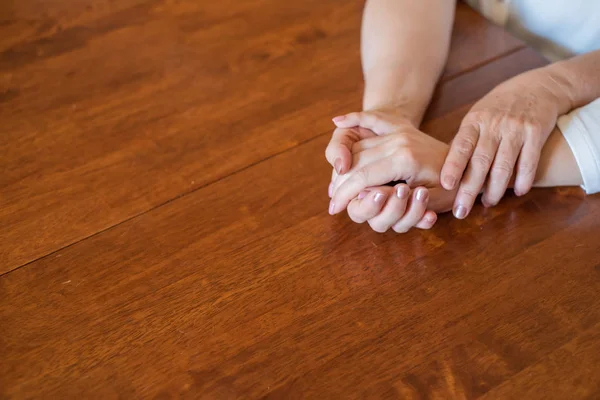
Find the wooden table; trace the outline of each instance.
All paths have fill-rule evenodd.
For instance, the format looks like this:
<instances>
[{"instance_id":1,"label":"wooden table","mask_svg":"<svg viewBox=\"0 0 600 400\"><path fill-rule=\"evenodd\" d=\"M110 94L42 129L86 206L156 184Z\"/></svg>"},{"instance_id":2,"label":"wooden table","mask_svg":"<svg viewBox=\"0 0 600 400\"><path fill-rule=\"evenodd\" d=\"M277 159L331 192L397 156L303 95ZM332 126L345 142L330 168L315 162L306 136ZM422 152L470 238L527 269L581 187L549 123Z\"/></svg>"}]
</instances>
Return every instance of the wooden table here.
<instances>
[{"instance_id":1,"label":"wooden table","mask_svg":"<svg viewBox=\"0 0 600 400\"><path fill-rule=\"evenodd\" d=\"M361 3L343 0L287 2L276 0L80 0L7 0L0 7L0 398L461 398L599 398L600 389L600 197L584 197L579 189L536 190L521 199L509 195L498 207L487 210L478 205L465 222L443 215L433 230L378 234L341 216L328 216L326 190L330 169L322 155L332 129L331 116L360 108L362 86L359 53ZM449 141L470 104L506 78L545 63L535 52L459 5L449 63L423 130Z\"/></svg>"}]
</instances>

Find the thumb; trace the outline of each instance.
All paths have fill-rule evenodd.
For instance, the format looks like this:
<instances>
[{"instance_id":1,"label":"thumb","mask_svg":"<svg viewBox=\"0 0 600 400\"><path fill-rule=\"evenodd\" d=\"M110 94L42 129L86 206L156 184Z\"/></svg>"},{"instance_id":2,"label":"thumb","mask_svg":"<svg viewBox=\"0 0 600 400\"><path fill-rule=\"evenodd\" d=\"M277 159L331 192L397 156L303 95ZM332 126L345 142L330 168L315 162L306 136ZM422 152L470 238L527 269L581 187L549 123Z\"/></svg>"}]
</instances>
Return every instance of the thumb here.
<instances>
[{"instance_id":1,"label":"thumb","mask_svg":"<svg viewBox=\"0 0 600 400\"><path fill-rule=\"evenodd\" d=\"M429 188L429 198L428 209L436 212L437 213L442 213L446 212L451 211L453 206L456 195L456 191L448 191L441 187L435 186L437 187Z\"/></svg>"},{"instance_id":2,"label":"thumb","mask_svg":"<svg viewBox=\"0 0 600 400\"><path fill-rule=\"evenodd\" d=\"M368 129L379 135L387 134L395 130L398 127L373 112L365 111L363 112L355 112L335 117L332 120L338 128L345 128L360 127Z\"/></svg>"},{"instance_id":3,"label":"thumb","mask_svg":"<svg viewBox=\"0 0 600 400\"><path fill-rule=\"evenodd\" d=\"M349 171L352 166L352 148L355 143L366 138L375 136L375 134L368 130L350 129L341 129L337 128L334 132L325 152L326 159L339 175L341 175Z\"/></svg>"}]
</instances>

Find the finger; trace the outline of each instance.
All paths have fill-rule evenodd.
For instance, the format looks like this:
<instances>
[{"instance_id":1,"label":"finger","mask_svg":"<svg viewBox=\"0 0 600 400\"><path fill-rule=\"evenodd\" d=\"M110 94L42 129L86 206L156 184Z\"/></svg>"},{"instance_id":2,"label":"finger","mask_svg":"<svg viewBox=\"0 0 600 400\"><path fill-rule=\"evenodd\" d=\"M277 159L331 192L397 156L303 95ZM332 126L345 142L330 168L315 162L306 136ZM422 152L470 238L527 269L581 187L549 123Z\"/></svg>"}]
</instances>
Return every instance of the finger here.
<instances>
[{"instance_id":1,"label":"finger","mask_svg":"<svg viewBox=\"0 0 600 400\"><path fill-rule=\"evenodd\" d=\"M542 144L536 141L526 140L521 151L517 164L517 173L514 188L515 195L521 196L529 192L532 186L537 170L541 154Z\"/></svg>"},{"instance_id":2,"label":"finger","mask_svg":"<svg viewBox=\"0 0 600 400\"><path fill-rule=\"evenodd\" d=\"M332 175L331 180L329 184L328 190L328 194L330 198L333 196L334 189L335 187L335 183L337 179L338 175L334 168L332 171Z\"/></svg>"},{"instance_id":3,"label":"finger","mask_svg":"<svg viewBox=\"0 0 600 400\"><path fill-rule=\"evenodd\" d=\"M378 187L370 191L361 199L355 198L357 199L352 200L348 206L348 214L353 221L357 223L362 223L374 217L380 213L386 203L386 201L391 193L391 188L383 187Z\"/></svg>"},{"instance_id":4,"label":"finger","mask_svg":"<svg viewBox=\"0 0 600 400\"><path fill-rule=\"evenodd\" d=\"M482 135L479 139L477 146L470 161L465 174L460 185L454 205L454 214L456 218L463 219L470 213L474 203L484 184L499 144L497 139L490 135Z\"/></svg>"},{"instance_id":5,"label":"finger","mask_svg":"<svg viewBox=\"0 0 600 400\"><path fill-rule=\"evenodd\" d=\"M347 207L348 203L357 196L359 192L369 187L384 185L391 181L403 179L401 178L396 179L396 174L393 170L393 161L389 158L385 158L358 168L354 168L351 172L344 176L344 181L334 190L334 194L329 206L329 211L331 215L335 215ZM376 151L376 149L372 149L371 151ZM367 153L367 151L360 154Z\"/></svg>"},{"instance_id":6,"label":"finger","mask_svg":"<svg viewBox=\"0 0 600 400\"><path fill-rule=\"evenodd\" d=\"M359 171L365 167L373 163L378 162L382 159L382 155L386 154L386 146L377 146L352 155L352 169L343 175L338 175L333 185L333 194L334 196L339 187ZM379 185L371 185L375 187Z\"/></svg>"},{"instance_id":7,"label":"finger","mask_svg":"<svg viewBox=\"0 0 600 400\"><path fill-rule=\"evenodd\" d=\"M326 149L326 158L332 167L336 170L338 174L342 174L348 171L352 166L352 147L354 143L359 141L364 138L375 136L375 134L365 130L336 129L333 133L330 141Z\"/></svg>"},{"instance_id":8,"label":"finger","mask_svg":"<svg viewBox=\"0 0 600 400\"><path fill-rule=\"evenodd\" d=\"M513 173L515 164L522 146L522 142L519 135L507 135L502 138L490 172L488 181L482 197L483 204L487 207L496 205L502 198L506 190Z\"/></svg>"},{"instance_id":9,"label":"finger","mask_svg":"<svg viewBox=\"0 0 600 400\"><path fill-rule=\"evenodd\" d=\"M440 213L446 212L452 210L456 195L456 192L452 191L448 191L441 187L428 188L429 194L428 209Z\"/></svg>"},{"instance_id":10,"label":"finger","mask_svg":"<svg viewBox=\"0 0 600 400\"><path fill-rule=\"evenodd\" d=\"M333 118L334 124L339 128L350 128L359 126L371 130L377 134L382 134L394 129L394 124L393 124L385 119L378 117L374 112L354 112Z\"/></svg>"},{"instance_id":11,"label":"finger","mask_svg":"<svg viewBox=\"0 0 600 400\"><path fill-rule=\"evenodd\" d=\"M379 213L368 220L369 224L374 231L382 233L385 232L393 225L404 215L407 205L410 192L409 186L405 184L400 184L395 186L384 207Z\"/></svg>"},{"instance_id":12,"label":"finger","mask_svg":"<svg viewBox=\"0 0 600 400\"><path fill-rule=\"evenodd\" d=\"M434 211L428 210L423 217L415 226L417 228L427 230L432 228L435 224L437 220L437 215Z\"/></svg>"},{"instance_id":13,"label":"finger","mask_svg":"<svg viewBox=\"0 0 600 400\"><path fill-rule=\"evenodd\" d=\"M402 233L408 232L413 227L425 216L429 195L428 190L423 187L418 187L413 192L410 198L408 208L403 217L399 221L394 224L392 228L395 232Z\"/></svg>"},{"instance_id":14,"label":"finger","mask_svg":"<svg viewBox=\"0 0 600 400\"><path fill-rule=\"evenodd\" d=\"M366 138L354 143L352 147L352 153L354 154L379 146L383 145L391 140L392 138L385 136L373 136L375 137Z\"/></svg>"},{"instance_id":15,"label":"finger","mask_svg":"<svg viewBox=\"0 0 600 400\"><path fill-rule=\"evenodd\" d=\"M447 190L453 190L461 179L464 173L470 159L477 144L480 133L479 126L471 123L463 123L453 141L441 171L441 185Z\"/></svg>"}]
</instances>

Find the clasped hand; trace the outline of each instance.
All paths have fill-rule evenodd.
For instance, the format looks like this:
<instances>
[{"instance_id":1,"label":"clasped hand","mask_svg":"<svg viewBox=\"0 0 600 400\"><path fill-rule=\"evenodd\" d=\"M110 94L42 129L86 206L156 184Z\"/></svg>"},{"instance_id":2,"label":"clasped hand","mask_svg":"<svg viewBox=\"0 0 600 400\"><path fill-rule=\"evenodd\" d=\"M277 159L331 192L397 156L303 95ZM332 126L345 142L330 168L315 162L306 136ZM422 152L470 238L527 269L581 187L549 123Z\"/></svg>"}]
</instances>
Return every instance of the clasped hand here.
<instances>
[{"instance_id":1,"label":"clasped hand","mask_svg":"<svg viewBox=\"0 0 600 400\"><path fill-rule=\"evenodd\" d=\"M414 226L427 229L435 223L436 213L453 209L456 218L464 218L469 214L478 195L483 193L482 201L485 206L494 206L502 198L514 173L516 195L522 195L529 191L534 181L542 149L556 123L559 108L556 88L544 69L537 69L523 74L504 82L475 104L463 120L456 136L450 146L421 132L398 110L364 111L333 118L337 127L326 150L326 157L334 169L329 190L331 200L329 213L336 214L347 208L349 216L356 222L368 222L374 230L382 232L391 228L398 232L404 232ZM387 183L396 181L406 181L392 188Z\"/></svg>"},{"instance_id":2,"label":"clasped hand","mask_svg":"<svg viewBox=\"0 0 600 400\"><path fill-rule=\"evenodd\" d=\"M331 214L337 214L347 208L350 218L357 223L367 222L375 231L384 232L391 228L397 232L405 232L414 227L430 229L436 221L438 212L448 211L452 206L455 192L443 190L440 185L439 176L445 157L448 152L448 145L423 133L404 120L389 112L350 113L335 122L338 126L326 151L327 158L334 169L328 194L332 197L329 210ZM406 181L391 187L386 184L395 181Z\"/></svg>"}]
</instances>

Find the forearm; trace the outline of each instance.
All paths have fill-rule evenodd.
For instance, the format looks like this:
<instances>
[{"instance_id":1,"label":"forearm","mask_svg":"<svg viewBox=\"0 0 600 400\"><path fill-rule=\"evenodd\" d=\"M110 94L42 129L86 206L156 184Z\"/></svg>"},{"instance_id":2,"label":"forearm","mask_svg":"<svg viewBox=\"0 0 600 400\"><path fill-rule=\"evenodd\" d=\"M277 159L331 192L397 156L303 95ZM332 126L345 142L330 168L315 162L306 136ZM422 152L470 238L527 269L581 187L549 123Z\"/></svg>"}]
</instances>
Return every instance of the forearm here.
<instances>
[{"instance_id":1,"label":"forearm","mask_svg":"<svg viewBox=\"0 0 600 400\"><path fill-rule=\"evenodd\" d=\"M452 0L368 0L365 7L362 29L361 48L365 88L363 103L364 110L399 108L418 127L429 103L436 84L443 70L447 58L456 2Z\"/></svg>"},{"instance_id":2,"label":"forearm","mask_svg":"<svg viewBox=\"0 0 600 400\"><path fill-rule=\"evenodd\" d=\"M583 183L581 174L575 158L570 148L559 129L555 128L543 148L541 155L533 187L579 186Z\"/></svg>"},{"instance_id":3,"label":"forearm","mask_svg":"<svg viewBox=\"0 0 600 400\"><path fill-rule=\"evenodd\" d=\"M600 50L581 55L546 66L542 69L547 73L549 87L556 95L559 106L558 114L563 115L578 107L583 106L591 102L600 97Z\"/></svg>"}]
</instances>

